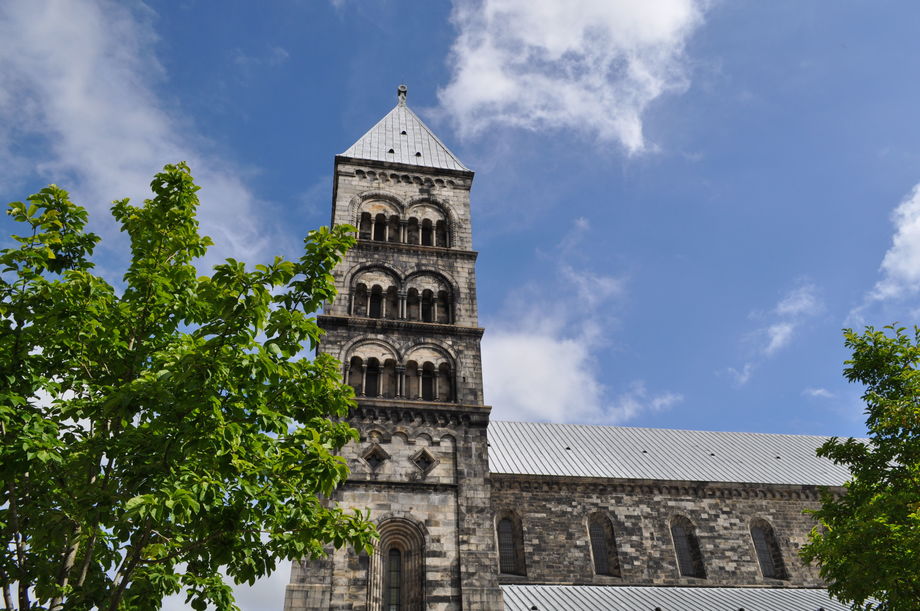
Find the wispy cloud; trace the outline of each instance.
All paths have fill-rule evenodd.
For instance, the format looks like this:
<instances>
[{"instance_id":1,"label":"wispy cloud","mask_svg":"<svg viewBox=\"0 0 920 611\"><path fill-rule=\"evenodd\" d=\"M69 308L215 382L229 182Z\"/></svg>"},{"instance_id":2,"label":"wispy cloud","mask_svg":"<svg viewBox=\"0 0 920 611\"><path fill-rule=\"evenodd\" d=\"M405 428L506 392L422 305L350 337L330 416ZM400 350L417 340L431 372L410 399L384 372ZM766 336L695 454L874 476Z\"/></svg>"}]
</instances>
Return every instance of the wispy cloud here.
<instances>
[{"instance_id":1,"label":"wispy cloud","mask_svg":"<svg viewBox=\"0 0 920 611\"><path fill-rule=\"evenodd\" d=\"M724 370L733 380L737 386L743 386L750 381L756 368L764 359L771 358L790 345L805 322L822 311L823 305L818 295L818 289L812 282L800 281L798 285L782 296L775 306L766 312L758 311L751 313L751 318L762 321L764 324L746 335L744 341L752 351L752 358L740 367L729 367Z\"/></svg>"},{"instance_id":2,"label":"wispy cloud","mask_svg":"<svg viewBox=\"0 0 920 611\"><path fill-rule=\"evenodd\" d=\"M449 113L462 137L476 134L495 124L530 129L569 129L607 141L618 141L629 154L647 149L641 118L649 103L666 93L684 91L689 81L683 47L701 22L705 3L697 0L662 0L654 3L618 0L455 0L452 18L459 32L449 62L453 69L450 83L438 93L442 108Z\"/></svg>"},{"instance_id":3,"label":"wispy cloud","mask_svg":"<svg viewBox=\"0 0 920 611\"><path fill-rule=\"evenodd\" d=\"M836 395L830 391L824 388L818 387L810 387L803 390L802 395L817 398L823 398L827 399L834 398Z\"/></svg>"},{"instance_id":4,"label":"wispy cloud","mask_svg":"<svg viewBox=\"0 0 920 611\"><path fill-rule=\"evenodd\" d=\"M200 213L203 231L216 239L210 261L231 255L246 260L260 254L273 240L256 213L258 202L232 161L220 157L209 142L161 99L157 92L168 76L156 57L154 14L142 4L127 5L109 0L75 0L67 3L38 0L14 0L0 4L0 93L0 143L0 165L20 174L33 173L67 188L94 213L95 230L114 235L114 227L107 214L111 200L128 196L136 201L149 196L148 185L154 173L168 162L188 161L201 189L202 207ZM8 186L19 178L0 169L0 181Z\"/></svg>"},{"instance_id":5,"label":"wispy cloud","mask_svg":"<svg viewBox=\"0 0 920 611\"><path fill-rule=\"evenodd\" d=\"M920 291L920 184L918 184L904 200L896 207L891 216L895 228L891 245L885 253L880 268L881 277L865 296L861 305L851 311L848 324L862 324L865 310L873 305L886 302L896 302L917 296Z\"/></svg>"},{"instance_id":6,"label":"wispy cloud","mask_svg":"<svg viewBox=\"0 0 920 611\"><path fill-rule=\"evenodd\" d=\"M494 409L493 415L498 419L545 420L558 422L619 423L633 419L642 413L666 409L682 401L681 395L670 392L652 393L641 380L634 381L619 395L603 382L599 351L612 341L609 329L615 325L616 307L626 293L625 277L598 273L569 264L556 264L539 287L532 286L514 290L503 311L509 313L506 317L486 322L488 329L482 343L485 396ZM578 243L585 239L590 226L585 219L578 219L548 259L570 262ZM569 295L565 300L559 299L555 295Z\"/></svg>"}]
</instances>

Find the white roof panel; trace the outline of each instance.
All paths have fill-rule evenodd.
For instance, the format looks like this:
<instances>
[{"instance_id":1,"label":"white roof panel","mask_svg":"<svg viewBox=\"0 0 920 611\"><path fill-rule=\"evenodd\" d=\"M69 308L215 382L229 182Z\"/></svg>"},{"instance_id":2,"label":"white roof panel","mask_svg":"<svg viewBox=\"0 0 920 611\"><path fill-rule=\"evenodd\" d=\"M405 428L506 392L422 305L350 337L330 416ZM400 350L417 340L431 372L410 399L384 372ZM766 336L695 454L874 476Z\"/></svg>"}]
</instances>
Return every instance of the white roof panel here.
<instances>
[{"instance_id":1,"label":"white roof panel","mask_svg":"<svg viewBox=\"0 0 920 611\"><path fill-rule=\"evenodd\" d=\"M664 611L755 611L848 611L849 607L831 599L825 589L720 588L694 587L585 586L512 585L502 585L505 611L650 611L657 609Z\"/></svg>"},{"instance_id":2,"label":"white roof panel","mask_svg":"<svg viewBox=\"0 0 920 611\"><path fill-rule=\"evenodd\" d=\"M678 430L628 427L492 421L488 427L490 471L496 473L574 477L748 483L841 486L850 474L845 467L815 455L815 450L828 439L816 436Z\"/></svg>"}]
</instances>

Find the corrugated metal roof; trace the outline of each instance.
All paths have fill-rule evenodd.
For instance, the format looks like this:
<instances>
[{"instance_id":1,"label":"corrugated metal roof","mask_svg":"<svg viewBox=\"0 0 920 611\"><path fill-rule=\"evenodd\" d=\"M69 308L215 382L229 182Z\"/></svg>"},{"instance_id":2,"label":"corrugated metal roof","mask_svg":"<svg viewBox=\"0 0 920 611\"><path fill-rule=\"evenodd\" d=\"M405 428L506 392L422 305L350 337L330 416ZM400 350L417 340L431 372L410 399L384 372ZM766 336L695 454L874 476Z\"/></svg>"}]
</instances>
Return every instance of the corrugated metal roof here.
<instances>
[{"instance_id":1,"label":"corrugated metal roof","mask_svg":"<svg viewBox=\"0 0 920 611\"><path fill-rule=\"evenodd\" d=\"M341 155L352 158L379 161L388 161L415 166L462 171L470 171L447 148L405 103L405 89L400 86L397 106Z\"/></svg>"},{"instance_id":2,"label":"corrugated metal roof","mask_svg":"<svg viewBox=\"0 0 920 611\"><path fill-rule=\"evenodd\" d=\"M718 588L690 587L587 586L509 585L502 585L505 611L652 611L658 608L662 611L778 611L848 611L849 607L830 598L825 589Z\"/></svg>"},{"instance_id":3,"label":"corrugated metal roof","mask_svg":"<svg viewBox=\"0 0 920 611\"><path fill-rule=\"evenodd\" d=\"M579 477L808 485L840 486L850 477L847 469L826 459L816 457L815 450L828 438L813 436L679 430L626 427L492 421L488 429L490 471L496 473Z\"/></svg>"}]
</instances>

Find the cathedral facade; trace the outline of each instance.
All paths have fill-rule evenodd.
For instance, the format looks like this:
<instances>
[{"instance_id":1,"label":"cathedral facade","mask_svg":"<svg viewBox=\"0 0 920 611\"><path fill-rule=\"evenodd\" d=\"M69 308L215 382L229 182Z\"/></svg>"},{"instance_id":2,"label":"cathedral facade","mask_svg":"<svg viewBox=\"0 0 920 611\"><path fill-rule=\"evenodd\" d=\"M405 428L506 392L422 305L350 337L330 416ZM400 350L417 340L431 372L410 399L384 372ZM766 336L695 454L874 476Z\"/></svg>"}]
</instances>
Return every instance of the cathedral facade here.
<instances>
[{"instance_id":1,"label":"cathedral facade","mask_svg":"<svg viewBox=\"0 0 920 611\"><path fill-rule=\"evenodd\" d=\"M475 271L470 212L471 171L460 162L406 104L406 87L399 87L396 107L335 160L332 223L357 226L358 241L334 272L338 295L318 319L326 333L318 349L341 360L343 380L355 389L358 403L348 417L361 439L341 450L352 473L333 500L344 507L367 509L380 534L372 555L351 549L333 550L327 558L294 562L284 610L448 611L615 610L829 610L846 608L829 599L815 568L802 564L797 555L814 523L804 511L818 506L818 487L840 488L848 473L814 454L824 438L815 437L490 421L483 395Z\"/></svg>"}]
</instances>

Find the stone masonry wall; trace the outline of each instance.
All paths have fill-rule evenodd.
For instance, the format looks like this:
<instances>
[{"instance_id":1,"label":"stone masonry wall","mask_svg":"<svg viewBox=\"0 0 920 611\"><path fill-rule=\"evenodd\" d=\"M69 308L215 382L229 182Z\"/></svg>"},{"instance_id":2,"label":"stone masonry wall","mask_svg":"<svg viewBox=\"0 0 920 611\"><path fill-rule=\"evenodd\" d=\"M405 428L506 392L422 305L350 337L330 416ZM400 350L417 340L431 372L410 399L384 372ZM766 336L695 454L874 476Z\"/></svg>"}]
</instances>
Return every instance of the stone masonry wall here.
<instances>
[{"instance_id":1,"label":"stone masonry wall","mask_svg":"<svg viewBox=\"0 0 920 611\"><path fill-rule=\"evenodd\" d=\"M492 515L512 509L521 517L527 574L523 577L500 575L501 583L733 586L824 587L816 568L802 564L797 555L815 522L802 511L819 506L815 487L618 480L580 480L573 478L532 477L492 474ZM586 519L596 512L607 514L614 526L622 577L594 575ZM687 516L695 526L707 575L705 579L680 576L669 528L670 520L675 515ZM761 574L749 530L752 519L764 518L773 526L789 576L788 580L765 579Z\"/></svg>"},{"instance_id":2,"label":"stone masonry wall","mask_svg":"<svg viewBox=\"0 0 920 611\"><path fill-rule=\"evenodd\" d=\"M458 611L464 609L499 611L502 607L495 573L488 570L495 562L485 473L477 453L485 450L485 422L478 414L466 415L460 410L415 410L408 412L379 401L361 405L353 415L350 422L362 433L360 441L346 446L342 452L351 471L350 481L338 491L334 500L342 507L369 510L372 521L378 525L391 518L401 518L417 524L424 533L424 575L425 609L437 611ZM286 611L326 608L337 611L368 610L369 590L369 556L364 552L344 549L333 552L328 559L294 564L285 606ZM367 458L372 457L382 462L376 464Z\"/></svg>"}]
</instances>

